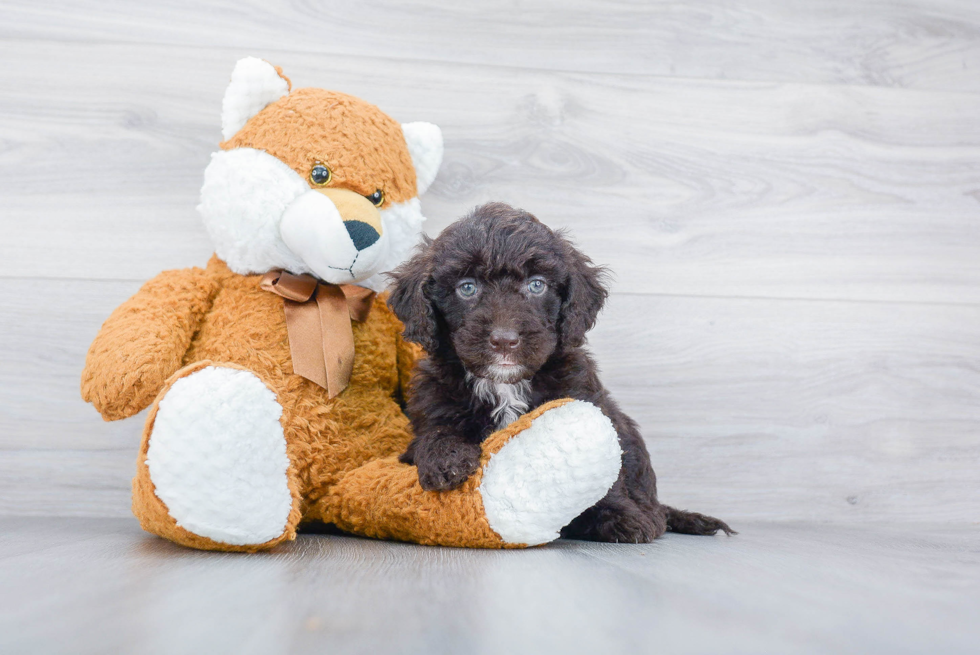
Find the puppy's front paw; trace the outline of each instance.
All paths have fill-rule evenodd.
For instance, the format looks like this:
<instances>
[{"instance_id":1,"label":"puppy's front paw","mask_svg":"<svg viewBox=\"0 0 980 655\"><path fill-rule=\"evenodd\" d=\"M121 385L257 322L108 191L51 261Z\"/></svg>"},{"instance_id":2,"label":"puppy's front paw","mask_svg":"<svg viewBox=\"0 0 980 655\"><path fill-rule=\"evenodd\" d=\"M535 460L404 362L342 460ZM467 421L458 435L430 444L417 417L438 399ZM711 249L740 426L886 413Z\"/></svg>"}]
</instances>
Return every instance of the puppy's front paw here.
<instances>
[{"instance_id":1,"label":"puppy's front paw","mask_svg":"<svg viewBox=\"0 0 980 655\"><path fill-rule=\"evenodd\" d=\"M460 441L441 441L426 448L424 453L416 451L415 458L420 484L424 490L433 491L449 490L461 486L479 466L481 450L479 445Z\"/></svg>"}]
</instances>

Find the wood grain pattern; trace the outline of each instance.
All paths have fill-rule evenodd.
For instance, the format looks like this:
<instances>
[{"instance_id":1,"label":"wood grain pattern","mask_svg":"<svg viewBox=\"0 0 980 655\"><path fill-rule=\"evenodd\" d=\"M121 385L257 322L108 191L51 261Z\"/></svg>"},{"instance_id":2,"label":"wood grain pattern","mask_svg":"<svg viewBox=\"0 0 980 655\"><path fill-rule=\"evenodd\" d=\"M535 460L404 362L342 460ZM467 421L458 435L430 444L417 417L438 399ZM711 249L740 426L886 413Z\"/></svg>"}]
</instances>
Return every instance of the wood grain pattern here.
<instances>
[{"instance_id":1,"label":"wood grain pattern","mask_svg":"<svg viewBox=\"0 0 980 655\"><path fill-rule=\"evenodd\" d=\"M980 456L976 436L980 431L980 370L973 364L980 352L975 326L980 325L980 308L959 306L626 296L615 296L591 338L608 387L640 424L651 450L664 502L754 518L834 520L926 520L977 521L980 517Z\"/></svg>"},{"instance_id":2,"label":"wood grain pattern","mask_svg":"<svg viewBox=\"0 0 980 655\"><path fill-rule=\"evenodd\" d=\"M141 532L133 519L4 519L0 520L0 649L5 653L176 653L199 652L272 653L601 653L856 653L973 652L980 633L975 617L980 608L980 562L975 525L838 526L747 524L736 538L669 535L651 545L605 545L565 542L523 552L428 548L336 536L304 535L263 557L189 551Z\"/></svg>"},{"instance_id":3,"label":"wood grain pattern","mask_svg":"<svg viewBox=\"0 0 980 655\"><path fill-rule=\"evenodd\" d=\"M500 198L531 210L552 225L569 227L593 257L615 269L619 290L636 293L963 302L980 302L980 96L885 89L697 81L410 63L334 58L329 72L305 56L257 52L283 65L299 84L336 86L376 102L403 120L428 119L444 126L447 160L424 203L432 234L480 202ZM9 145L0 155L0 190L7 204L8 238L0 243L0 274L145 279L161 269L197 264L210 248L194 211L204 166L219 139L217 115L224 84L238 51L9 41L0 46L33 65L1 69L0 135Z\"/></svg>"},{"instance_id":4,"label":"wood grain pattern","mask_svg":"<svg viewBox=\"0 0 980 655\"><path fill-rule=\"evenodd\" d=\"M980 372L972 363L980 359L976 328L980 323L980 307L971 306L615 295L590 338L607 387L640 424L654 459L664 501L730 518L811 519L823 521L922 520L974 521L980 519L980 490L975 479L980 463L975 437L980 431ZM106 425L79 397L78 379L87 347L105 316L140 286L136 282L39 280L0 290L0 303L9 310L0 320L6 339L0 346L0 467L0 514L128 515L129 486L144 416ZM39 300L62 297L57 307Z\"/></svg>"},{"instance_id":5,"label":"wood grain pattern","mask_svg":"<svg viewBox=\"0 0 980 655\"><path fill-rule=\"evenodd\" d=\"M907 0L900 2L829 0L744 0L738 3L712 0L690 3L656 0L604 2L599 0L498 2L494 3L374 2L366 9L361 3L273 2L200 3L175 0L136 5L122 0L79 0L55 6L23 0L7 0L0 10L0 38L178 45L191 48L290 49L329 65L336 55L412 60L417 67L433 61L546 69L698 78L891 86L956 91L980 91L980 23L973 0Z\"/></svg>"}]
</instances>

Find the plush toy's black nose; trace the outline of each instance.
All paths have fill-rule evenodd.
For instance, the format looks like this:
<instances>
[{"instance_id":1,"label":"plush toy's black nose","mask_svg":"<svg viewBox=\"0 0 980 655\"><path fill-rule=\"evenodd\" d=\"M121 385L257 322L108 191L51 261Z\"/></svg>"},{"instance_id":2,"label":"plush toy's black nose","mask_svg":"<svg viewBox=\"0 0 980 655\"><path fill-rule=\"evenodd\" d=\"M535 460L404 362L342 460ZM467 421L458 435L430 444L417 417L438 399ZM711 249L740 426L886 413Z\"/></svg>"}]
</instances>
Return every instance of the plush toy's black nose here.
<instances>
[{"instance_id":1,"label":"plush toy's black nose","mask_svg":"<svg viewBox=\"0 0 980 655\"><path fill-rule=\"evenodd\" d=\"M378 241L381 236L374 227L365 222L357 220L350 220L343 223L355 247L359 251L364 250Z\"/></svg>"},{"instance_id":2,"label":"plush toy's black nose","mask_svg":"<svg viewBox=\"0 0 980 655\"><path fill-rule=\"evenodd\" d=\"M496 328L492 331L490 337L490 344L493 350L499 352L506 352L514 350L520 345L520 338L517 332L513 330Z\"/></svg>"}]
</instances>

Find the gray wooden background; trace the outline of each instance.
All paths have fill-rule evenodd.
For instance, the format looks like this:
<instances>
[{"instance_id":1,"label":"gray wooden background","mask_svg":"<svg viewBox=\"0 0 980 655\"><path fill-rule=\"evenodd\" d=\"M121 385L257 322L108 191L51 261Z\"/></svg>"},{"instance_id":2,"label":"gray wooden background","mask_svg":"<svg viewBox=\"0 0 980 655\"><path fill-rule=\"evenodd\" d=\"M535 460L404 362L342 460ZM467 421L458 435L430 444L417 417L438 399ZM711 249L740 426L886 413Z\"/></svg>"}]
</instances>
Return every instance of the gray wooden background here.
<instances>
[{"instance_id":1,"label":"gray wooden background","mask_svg":"<svg viewBox=\"0 0 980 655\"><path fill-rule=\"evenodd\" d=\"M433 234L478 203L494 198L524 207L552 226L568 227L584 250L616 273L612 298L591 339L608 385L644 429L665 501L732 519L980 522L980 4L974 0L803 0L437 3L226 2L82 0L54 3L1 0L0 13L0 515L126 516L142 417L109 425L79 399L78 379L87 346L110 311L159 270L204 264L211 248L194 209L205 164L220 139L220 100L235 60L251 54L281 65L297 87L322 86L362 96L402 121L430 120L445 131L446 162L423 204Z\"/></svg>"}]
</instances>

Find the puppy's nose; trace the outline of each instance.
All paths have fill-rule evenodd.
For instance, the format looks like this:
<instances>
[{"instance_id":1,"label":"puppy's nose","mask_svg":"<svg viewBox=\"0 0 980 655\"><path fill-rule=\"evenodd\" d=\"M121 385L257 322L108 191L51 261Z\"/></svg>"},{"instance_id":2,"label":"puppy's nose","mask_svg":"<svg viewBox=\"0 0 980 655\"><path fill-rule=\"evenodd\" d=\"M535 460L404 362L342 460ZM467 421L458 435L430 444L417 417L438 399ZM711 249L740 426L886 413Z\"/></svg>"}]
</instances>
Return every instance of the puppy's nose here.
<instances>
[{"instance_id":1,"label":"puppy's nose","mask_svg":"<svg viewBox=\"0 0 980 655\"><path fill-rule=\"evenodd\" d=\"M513 330L496 328L492 330L490 337L490 344L493 350L499 352L506 352L516 349L520 343L520 338L517 332Z\"/></svg>"}]
</instances>

